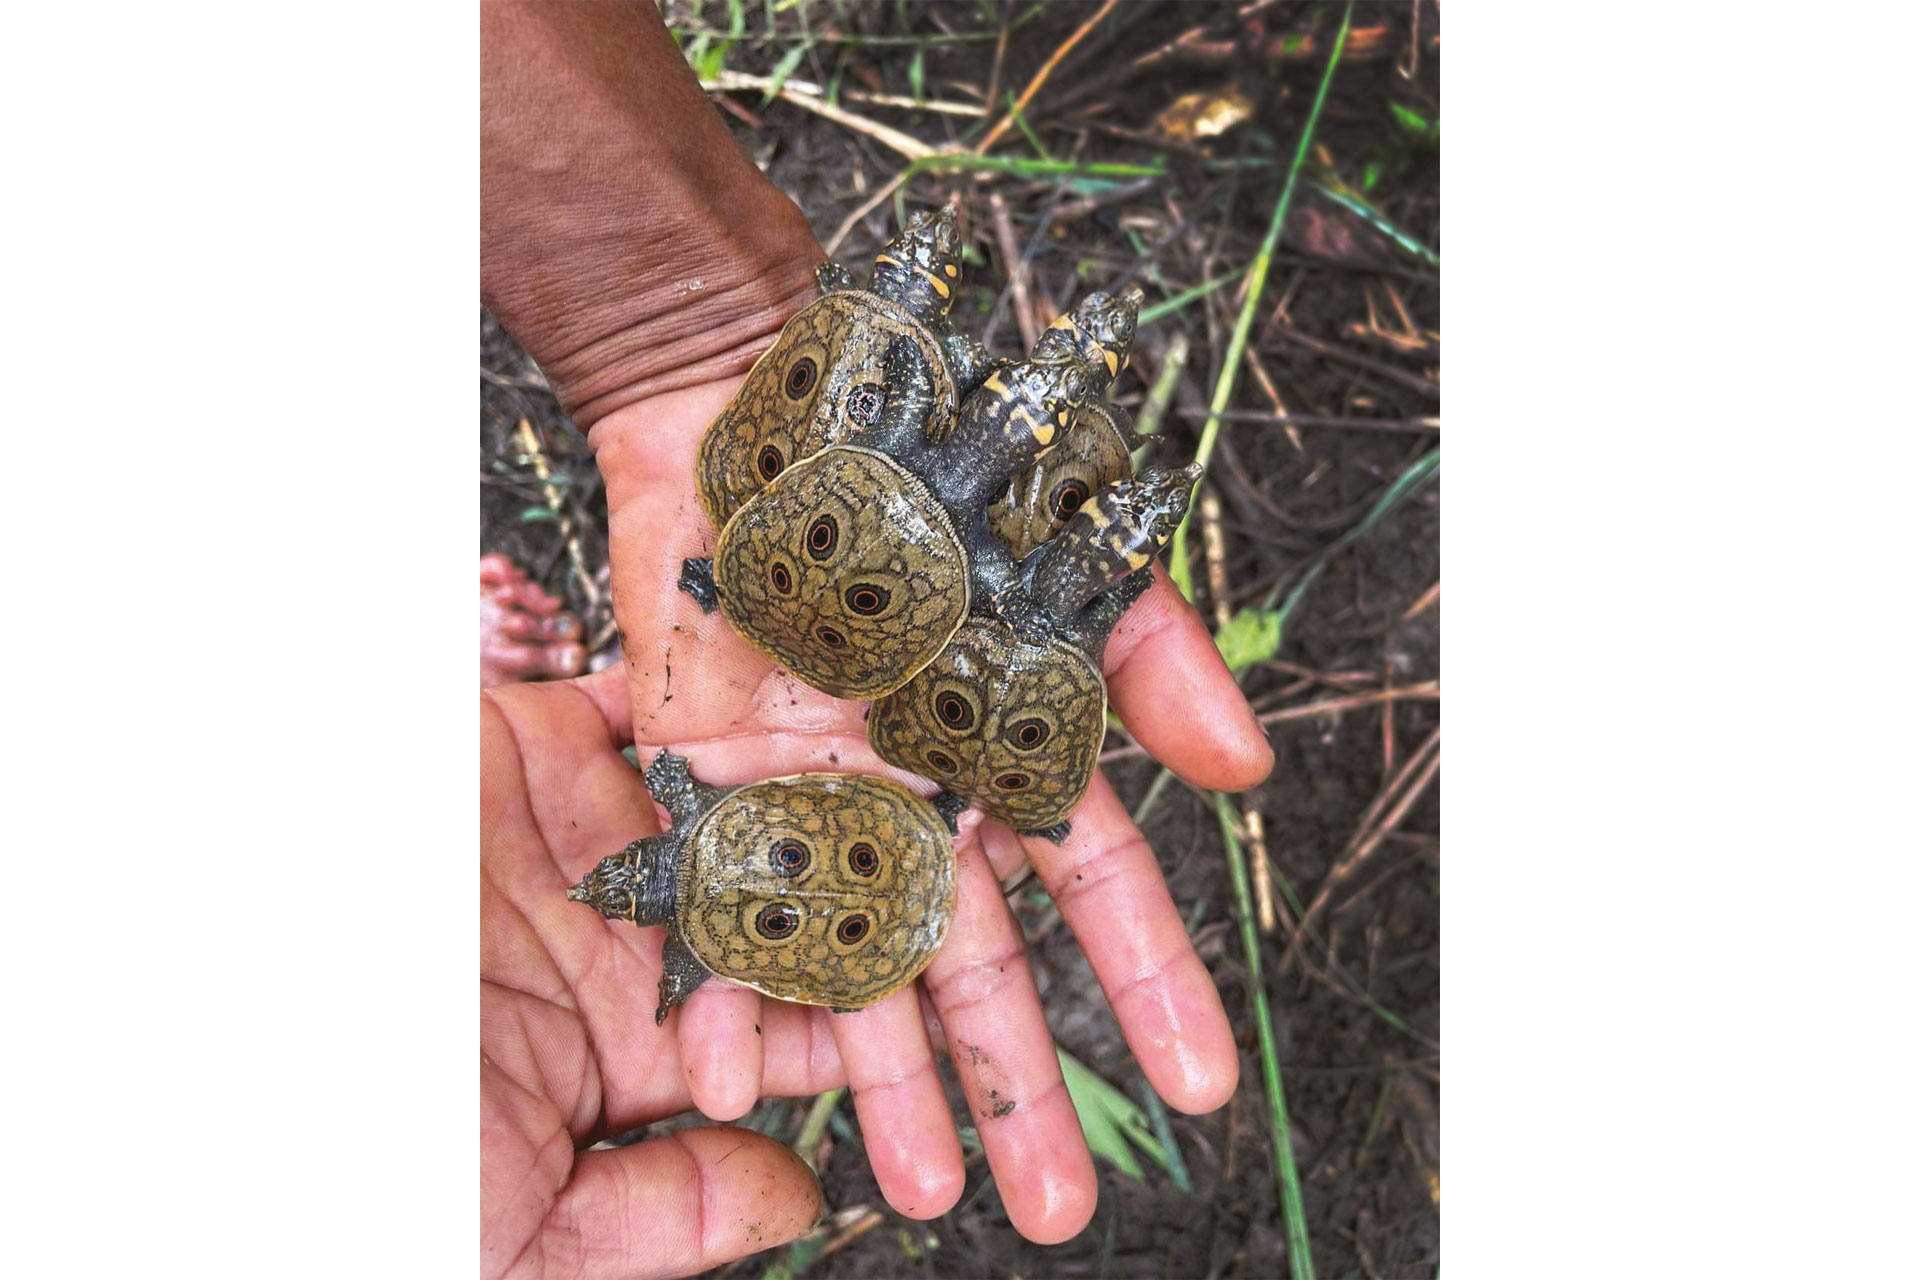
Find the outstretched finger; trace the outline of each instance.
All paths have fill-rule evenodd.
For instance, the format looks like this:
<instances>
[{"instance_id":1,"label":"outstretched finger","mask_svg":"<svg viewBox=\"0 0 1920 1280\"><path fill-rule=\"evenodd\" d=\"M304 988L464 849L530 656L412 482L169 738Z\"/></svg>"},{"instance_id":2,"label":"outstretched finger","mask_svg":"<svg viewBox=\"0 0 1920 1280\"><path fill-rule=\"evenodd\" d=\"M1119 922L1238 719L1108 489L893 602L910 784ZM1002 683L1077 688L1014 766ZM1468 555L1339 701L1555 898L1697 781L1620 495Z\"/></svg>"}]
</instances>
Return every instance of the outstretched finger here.
<instances>
[{"instance_id":1,"label":"outstretched finger","mask_svg":"<svg viewBox=\"0 0 1920 1280\"><path fill-rule=\"evenodd\" d=\"M711 978L692 992L674 1016L682 1066L694 1106L709 1119L726 1122L738 1119L750 1110L760 1095L763 1071L762 996L758 991Z\"/></svg>"},{"instance_id":2,"label":"outstretched finger","mask_svg":"<svg viewBox=\"0 0 1920 1280\"><path fill-rule=\"evenodd\" d=\"M1156 564L1154 586L1129 609L1115 629L1104 658L1111 700L1123 723L1143 748L1173 771L1194 784L1224 790L1241 790L1265 780L1274 765L1271 746L1197 612Z\"/></svg>"},{"instance_id":3,"label":"outstretched finger","mask_svg":"<svg viewBox=\"0 0 1920 1280\"><path fill-rule=\"evenodd\" d=\"M1038 837L1021 837L1028 856L1068 925L1072 928L1136 1058L1151 1084L1168 1104L1187 1113L1208 1112L1227 1102L1238 1082L1238 1053L1216 987L1193 947L1153 853L1103 776L1097 774L1086 798L1071 816L1071 832L1062 846Z\"/></svg>"},{"instance_id":4,"label":"outstretched finger","mask_svg":"<svg viewBox=\"0 0 1920 1280\"><path fill-rule=\"evenodd\" d=\"M624 1148L580 1154L533 1247L540 1255L526 1272L594 1277L677 1276L692 1274L799 1237L819 1219L823 1203L819 1184L805 1164L785 1146L749 1131L730 1128L696 1128Z\"/></svg>"},{"instance_id":5,"label":"outstretched finger","mask_svg":"<svg viewBox=\"0 0 1920 1280\"><path fill-rule=\"evenodd\" d=\"M1010 1220L1022 1235L1039 1243L1057 1243L1079 1233L1090 1219L1097 1201L1097 1183L1080 1123L1067 1092L1031 973L1019 926L1010 913L988 861L975 842L967 842L956 851L956 915L947 940L923 978Z\"/></svg>"},{"instance_id":6,"label":"outstretched finger","mask_svg":"<svg viewBox=\"0 0 1920 1280\"><path fill-rule=\"evenodd\" d=\"M904 1216L923 1220L948 1212L958 1200L965 1182L962 1153L914 990L910 986L861 1011L834 1015L830 1023L853 1098L861 1133L877 1183L889 1204Z\"/></svg>"}]
</instances>

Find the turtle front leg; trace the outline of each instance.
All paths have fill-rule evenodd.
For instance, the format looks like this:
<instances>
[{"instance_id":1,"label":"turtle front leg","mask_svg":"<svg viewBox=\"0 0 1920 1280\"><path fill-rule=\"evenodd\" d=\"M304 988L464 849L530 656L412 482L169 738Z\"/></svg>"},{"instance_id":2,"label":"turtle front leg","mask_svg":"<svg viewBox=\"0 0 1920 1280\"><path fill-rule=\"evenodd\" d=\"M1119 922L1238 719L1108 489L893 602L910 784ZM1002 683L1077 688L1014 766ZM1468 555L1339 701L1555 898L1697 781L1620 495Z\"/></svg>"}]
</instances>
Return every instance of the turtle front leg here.
<instances>
[{"instance_id":1,"label":"turtle front leg","mask_svg":"<svg viewBox=\"0 0 1920 1280\"><path fill-rule=\"evenodd\" d=\"M967 807L970 802L967 797L943 789L930 798L930 802L946 824L950 834L958 835L958 817Z\"/></svg>"},{"instance_id":2,"label":"turtle front leg","mask_svg":"<svg viewBox=\"0 0 1920 1280\"><path fill-rule=\"evenodd\" d=\"M930 422L934 401L931 370L926 354L915 339L903 335L893 339L886 348L881 364L885 403L870 432L855 438L854 442L891 453L911 446L907 443L917 437L932 438L937 427L952 425Z\"/></svg>"},{"instance_id":3,"label":"turtle front leg","mask_svg":"<svg viewBox=\"0 0 1920 1280\"><path fill-rule=\"evenodd\" d=\"M1131 453L1147 448L1157 447L1164 439L1158 434L1142 434L1137 429L1132 415L1119 406L1109 403L1103 403L1103 407L1109 416L1124 447Z\"/></svg>"},{"instance_id":4,"label":"turtle front leg","mask_svg":"<svg viewBox=\"0 0 1920 1280\"><path fill-rule=\"evenodd\" d=\"M711 975L699 961L677 931L670 931L662 950L662 970L659 986L660 1001L655 1014L656 1026L663 1024L671 1008L679 1005Z\"/></svg>"},{"instance_id":5,"label":"turtle front leg","mask_svg":"<svg viewBox=\"0 0 1920 1280\"><path fill-rule=\"evenodd\" d=\"M971 336L956 332L945 334L943 342L959 395L963 399L985 380L996 364L983 344Z\"/></svg>"},{"instance_id":6,"label":"turtle front leg","mask_svg":"<svg viewBox=\"0 0 1920 1280\"><path fill-rule=\"evenodd\" d=\"M853 291L858 287L854 277L848 268L836 262L828 261L820 264L816 269L816 281L823 294Z\"/></svg>"},{"instance_id":7,"label":"turtle front leg","mask_svg":"<svg viewBox=\"0 0 1920 1280\"><path fill-rule=\"evenodd\" d=\"M646 768L644 776L650 795L668 810L676 825L690 823L719 801L724 792L692 778L689 760L663 748Z\"/></svg>"},{"instance_id":8,"label":"turtle front leg","mask_svg":"<svg viewBox=\"0 0 1920 1280\"><path fill-rule=\"evenodd\" d=\"M685 558L678 581L679 588L694 598L704 614L710 614L718 608L717 588L714 577L711 558Z\"/></svg>"}]
</instances>

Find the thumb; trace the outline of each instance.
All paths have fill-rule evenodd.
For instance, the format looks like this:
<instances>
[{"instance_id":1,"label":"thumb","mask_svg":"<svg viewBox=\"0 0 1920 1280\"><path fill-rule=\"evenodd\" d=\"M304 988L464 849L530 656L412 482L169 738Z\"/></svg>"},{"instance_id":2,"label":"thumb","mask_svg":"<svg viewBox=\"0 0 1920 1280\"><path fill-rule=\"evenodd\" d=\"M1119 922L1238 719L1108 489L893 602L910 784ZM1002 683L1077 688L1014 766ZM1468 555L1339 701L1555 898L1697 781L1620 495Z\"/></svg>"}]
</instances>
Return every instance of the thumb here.
<instances>
[{"instance_id":1,"label":"thumb","mask_svg":"<svg viewBox=\"0 0 1920 1280\"><path fill-rule=\"evenodd\" d=\"M823 1212L821 1189L811 1169L787 1147L750 1131L729 1127L693 1128L619 1149L581 1153L530 1254L521 1259L533 1274L555 1273L584 1277L678 1277L704 1271L745 1255L784 1244L813 1228Z\"/></svg>"}]
</instances>

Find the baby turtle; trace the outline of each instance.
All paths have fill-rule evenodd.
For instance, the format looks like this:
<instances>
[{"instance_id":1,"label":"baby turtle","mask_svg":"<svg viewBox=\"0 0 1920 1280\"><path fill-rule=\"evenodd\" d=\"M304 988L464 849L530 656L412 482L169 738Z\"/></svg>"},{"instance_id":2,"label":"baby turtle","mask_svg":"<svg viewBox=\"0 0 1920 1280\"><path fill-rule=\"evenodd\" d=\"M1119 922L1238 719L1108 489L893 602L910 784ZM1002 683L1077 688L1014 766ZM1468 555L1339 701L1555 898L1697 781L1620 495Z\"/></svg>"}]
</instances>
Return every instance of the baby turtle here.
<instances>
[{"instance_id":1,"label":"baby turtle","mask_svg":"<svg viewBox=\"0 0 1920 1280\"><path fill-rule=\"evenodd\" d=\"M1096 375L1078 350L1058 349L997 367L964 402L951 436L936 441L917 425L925 378L903 347L889 352L887 401L876 425L793 466L737 512L722 531L712 560L687 560L680 583L709 609L717 603L742 635L811 686L844 698L877 698L901 686L940 652L971 610L991 614L1005 595L1023 587L1013 557L988 526L986 507L1015 473L1048 450L1092 392ZM1102 375L1109 369L1105 356L1095 356Z\"/></svg>"},{"instance_id":2,"label":"baby turtle","mask_svg":"<svg viewBox=\"0 0 1920 1280\"><path fill-rule=\"evenodd\" d=\"M1116 299L1102 293L1090 294L1076 311L1055 319L1036 345L1036 352L1073 351L1089 362L1094 384L1091 400L1077 412L1062 444L1012 479L1005 493L988 508L988 519L993 532L1018 561L1054 537L1097 490L1134 474L1131 453L1140 443L1125 412L1098 398L1124 367L1142 294L1136 289Z\"/></svg>"},{"instance_id":3,"label":"baby turtle","mask_svg":"<svg viewBox=\"0 0 1920 1280\"><path fill-rule=\"evenodd\" d=\"M884 365L892 347L912 347L926 374L918 425L939 434L951 429L960 399L987 375L986 351L976 340L951 331L948 316L961 270L954 204L937 211L919 213L877 254L871 285L861 289L845 266L825 262L815 272L824 296L794 315L702 437L695 468L701 504L717 530L745 502L794 463L874 422L888 396Z\"/></svg>"},{"instance_id":4,"label":"baby turtle","mask_svg":"<svg viewBox=\"0 0 1920 1280\"><path fill-rule=\"evenodd\" d=\"M1153 469L1104 487L1068 521L1060 534L1021 565L1029 593L1024 612L1011 618L971 618L936 659L901 689L875 703L868 717L869 740L882 759L939 781L949 791L975 801L985 813L1024 833L1064 840L1070 815L1089 787L1105 731L1107 700L1100 662L1113 626L1151 582L1150 562L1178 525L1200 473L1198 464L1170 473Z\"/></svg>"},{"instance_id":5,"label":"baby turtle","mask_svg":"<svg viewBox=\"0 0 1920 1280\"><path fill-rule=\"evenodd\" d=\"M655 1024L713 973L780 999L847 1010L865 1008L917 978L942 943L952 916L955 873L949 825L960 804L937 807L885 779L817 772L724 789L694 781L685 758L662 751L646 771L648 788L673 817L668 833L635 841L601 863L568 892L569 899L589 904L609 918L668 927Z\"/></svg>"}]
</instances>

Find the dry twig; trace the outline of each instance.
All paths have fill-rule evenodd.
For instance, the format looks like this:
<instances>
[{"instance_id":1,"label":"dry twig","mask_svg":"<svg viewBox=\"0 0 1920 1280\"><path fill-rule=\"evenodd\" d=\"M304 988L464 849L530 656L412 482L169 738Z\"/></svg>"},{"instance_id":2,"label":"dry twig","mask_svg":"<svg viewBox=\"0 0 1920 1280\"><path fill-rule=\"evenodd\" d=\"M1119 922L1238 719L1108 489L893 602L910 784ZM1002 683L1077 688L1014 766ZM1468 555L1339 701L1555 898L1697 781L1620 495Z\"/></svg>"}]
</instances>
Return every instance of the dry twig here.
<instances>
[{"instance_id":1,"label":"dry twig","mask_svg":"<svg viewBox=\"0 0 1920 1280\"><path fill-rule=\"evenodd\" d=\"M776 96L861 134L868 136L905 156L911 161L934 155L936 148L892 127L838 107L823 97L796 90L791 81L776 89ZM771 89L774 83L771 78L723 71L712 79L702 82L702 87L711 91L727 91L745 89Z\"/></svg>"},{"instance_id":2,"label":"dry twig","mask_svg":"<svg viewBox=\"0 0 1920 1280\"><path fill-rule=\"evenodd\" d=\"M1067 38L1037 72L1017 99L1009 112L998 120L975 148L976 154L985 154L1012 128L1016 117L1024 114L1036 95L1068 53L1116 8L1118 0L1106 0L1101 8Z\"/></svg>"},{"instance_id":3,"label":"dry twig","mask_svg":"<svg viewBox=\"0 0 1920 1280\"><path fill-rule=\"evenodd\" d=\"M1437 727L1383 790L1362 820L1361 826L1339 863L1331 870L1295 928L1279 966L1283 971L1290 966L1310 925L1324 909L1335 888L1355 871L1412 809L1437 774L1440 763L1439 741L1440 731Z\"/></svg>"}]
</instances>

